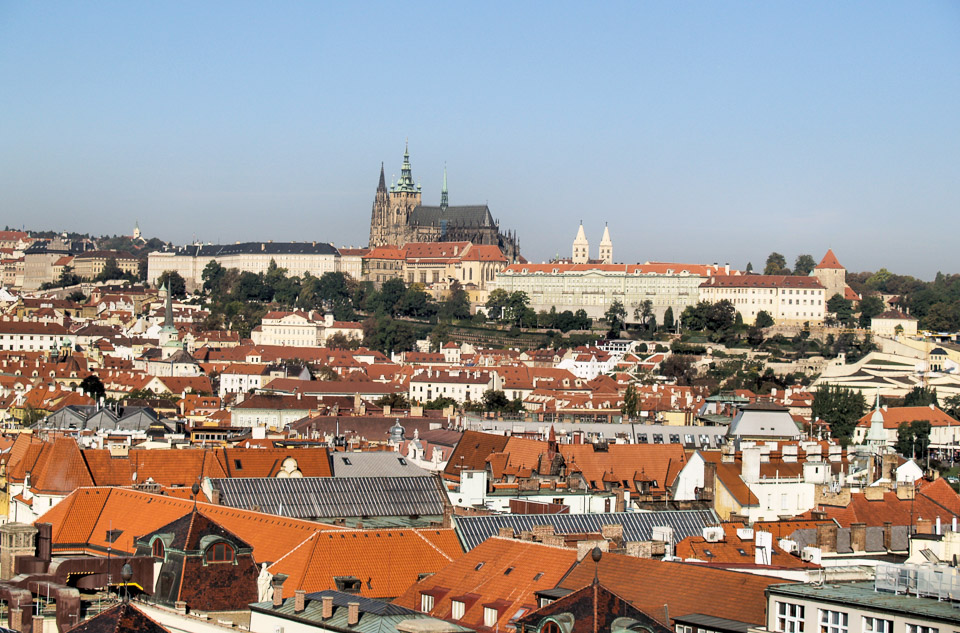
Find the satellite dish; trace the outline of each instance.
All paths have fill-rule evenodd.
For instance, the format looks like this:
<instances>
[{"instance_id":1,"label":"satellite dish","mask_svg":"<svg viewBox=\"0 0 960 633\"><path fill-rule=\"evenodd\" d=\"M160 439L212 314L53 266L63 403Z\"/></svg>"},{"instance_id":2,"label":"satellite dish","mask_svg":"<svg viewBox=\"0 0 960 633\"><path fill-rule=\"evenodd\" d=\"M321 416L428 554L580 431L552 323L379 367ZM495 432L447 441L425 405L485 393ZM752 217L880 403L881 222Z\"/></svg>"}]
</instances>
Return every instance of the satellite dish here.
<instances>
[{"instance_id":1,"label":"satellite dish","mask_svg":"<svg viewBox=\"0 0 960 633\"><path fill-rule=\"evenodd\" d=\"M135 481L137 480L137 474L139 474L135 471L132 475L132 480Z\"/></svg>"}]
</instances>

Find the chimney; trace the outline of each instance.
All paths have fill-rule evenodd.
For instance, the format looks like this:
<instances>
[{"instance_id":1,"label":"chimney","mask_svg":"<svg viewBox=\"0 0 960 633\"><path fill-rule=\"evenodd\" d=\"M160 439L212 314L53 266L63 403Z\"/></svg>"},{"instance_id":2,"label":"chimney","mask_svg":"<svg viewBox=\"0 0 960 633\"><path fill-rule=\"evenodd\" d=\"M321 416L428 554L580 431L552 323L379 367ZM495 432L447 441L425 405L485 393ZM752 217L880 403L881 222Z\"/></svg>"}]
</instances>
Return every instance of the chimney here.
<instances>
[{"instance_id":1,"label":"chimney","mask_svg":"<svg viewBox=\"0 0 960 633\"><path fill-rule=\"evenodd\" d=\"M753 483L759 481L760 477L761 447L745 447L742 452L742 463L741 476L744 481L748 483Z\"/></svg>"},{"instance_id":2,"label":"chimney","mask_svg":"<svg viewBox=\"0 0 960 633\"><path fill-rule=\"evenodd\" d=\"M348 626L354 626L358 623L359 619L359 602L349 602L348 605L348 617L347 622Z\"/></svg>"},{"instance_id":3,"label":"chimney","mask_svg":"<svg viewBox=\"0 0 960 633\"><path fill-rule=\"evenodd\" d=\"M883 546L885 550L890 551L892 548L892 522L888 521L884 521L882 529L883 541Z\"/></svg>"},{"instance_id":4,"label":"chimney","mask_svg":"<svg viewBox=\"0 0 960 633\"><path fill-rule=\"evenodd\" d=\"M930 519L917 518L916 523L916 534L933 534L932 522Z\"/></svg>"},{"instance_id":5,"label":"chimney","mask_svg":"<svg viewBox=\"0 0 960 633\"><path fill-rule=\"evenodd\" d=\"M36 555L39 560L49 563L51 559L52 529L52 524L48 523L37 523L36 526L38 529L36 549Z\"/></svg>"},{"instance_id":6,"label":"chimney","mask_svg":"<svg viewBox=\"0 0 960 633\"><path fill-rule=\"evenodd\" d=\"M820 548L823 553L835 553L837 544L837 533L838 529L836 523L831 522L817 525L816 546Z\"/></svg>"},{"instance_id":7,"label":"chimney","mask_svg":"<svg viewBox=\"0 0 960 633\"><path fill-rule=\"evenodd\" d=\"M514 528L507 526L503 526L498 529L498 536L504 538L510 538L510 539L514 538Z\"/></svg>"},{"instance_id":8,"label":"chimney","mask_svg":"<svg viewBox=\"0 0 960 633\"><path fill-rule=\"evenodd\" d=\"M326 620L331 618L333 615L333 596L322 596L322 619Z\"/></svg>"},{"instance_id":9,"label":"chimney","mask_svg":"<svg viewBox=\"0 0 960 633\"><path fill-rule=\"evenodd\" d=\"M896 491L898 499L903 500L907 500L914 499L915 495L915 489L913 484L909 482L903 483L897 485Z\"/></svg>"},{"instance_id":10,"label":"chimney","mask_svg":"<svg viewBox=\"0 0 960 633\"><path fill-rule=\"evenodd\" d=\"M295 597L294 612L297 613L304 611L305 607L305 591L302 589L297 589L295 592Z\"/></svg>"},{"instance_id":11,"label":"chimney","mask_svg":"<svg viewBox=\"0 0 960 633\"><path fill-rule=\"evenodd\" d=\"M701 500L708 501L713 501L714 495L716 476L717 464L714 462L704 462L704 484L700 496Z\"/></svg>"},{"instance_id":12,"label":"chimney","mask_svg":"<svg viewBox=\"0 0 960 633\"><path fill-rule=\"evenodd\" d=\"M862 522L851 523L850 528L850 537L851 549L855 552L866 552L866 524Z\"/></svg>"},{"instance_id":13,"label":"chimney","mask_svg":"<svg viewBox=\"0 0 960 633\"><path fill-rule=\"evenodd\" d=\"M273 590L273 607L280 607L283 603L282 586L288 576L284 574L277 574L272 577L271 583Z\"/></svg>"},{"instance_id":14,"label":"chimney","mask_svg":"<svg viewBox=\"0 0 960 633\"><path fill-rule=\"evenodd\" d=\"M14 607L9 610L9 628L15 631L21 631L23 627L22 626L22 622L23 614L21 608Z\"/></svg>"}]
</instances>

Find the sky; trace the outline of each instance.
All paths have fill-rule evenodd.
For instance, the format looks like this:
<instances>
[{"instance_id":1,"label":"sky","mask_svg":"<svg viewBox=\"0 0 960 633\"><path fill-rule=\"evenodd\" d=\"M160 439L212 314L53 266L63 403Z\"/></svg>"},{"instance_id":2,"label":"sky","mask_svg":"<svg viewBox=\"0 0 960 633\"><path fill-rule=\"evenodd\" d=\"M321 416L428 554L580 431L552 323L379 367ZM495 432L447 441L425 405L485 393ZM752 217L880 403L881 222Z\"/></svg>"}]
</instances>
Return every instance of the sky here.
<instances>
[{"instance_id":1,"label":"sky","mask_svg":"<svg viewBox=\"0 0 960 633\"><path fill-rule=\"evenodd\" d=\"M830 247L849 271L887 269L928 279L938 271L960 273L960 2L428 2L0 2L0 226L128 235L137 221L144 234L175 242L328 241L340 246L365 245L381 161L389 178L398 175L406 141L425 204L438 204L445 165L452 204L488 204L503 228L517 231L523 254L532 262L567 255L582 220L594 255L607 222L617 262L672 261L761 267L769 252L820 257Z\"/></svg>"}]
</instances>

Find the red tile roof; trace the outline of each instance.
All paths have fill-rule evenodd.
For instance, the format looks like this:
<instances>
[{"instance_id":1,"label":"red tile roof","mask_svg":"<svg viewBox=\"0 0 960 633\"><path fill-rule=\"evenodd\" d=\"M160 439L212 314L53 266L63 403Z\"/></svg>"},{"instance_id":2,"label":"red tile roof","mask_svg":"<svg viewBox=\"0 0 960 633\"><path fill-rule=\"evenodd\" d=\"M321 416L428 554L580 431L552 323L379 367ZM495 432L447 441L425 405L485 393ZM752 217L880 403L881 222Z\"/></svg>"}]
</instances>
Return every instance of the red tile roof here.
<instances>
[{"instance_id":1,"label":"red tile roof","mask_svg":"<svg viewBox=\"0 0 960 633\"><path fill-rule=\"evenodd\" d=\"M462 549L454 529L384 529L380 530L340 530L318 531L269 567L271 574L283 573L289 577L283 586L283 597L292 597L297 589L313 592L337 588L335 578L355 576L361 581L360 595L371 598L396 598L416 582L421 574L429 574L437 572L462 555Z\"/></svg>"},{"instance_id":2,"label":"red tile roof","mask_svg":"<svg viewBox=\"0 0 960 633\"><path fill-rule=\"evenodd\" d=\"M400 606L420 610L422 594L427 593L434 597L434 607L428 614L443 619L452 619L452 600L458 600L465 603L464 615L456 622L477 630L507 630L509 622L522 606L531 611L537 607L536 591L553 588L576 561L577 550L541 544L534 542L492 537L442 569L412 586L393 602ZM503 601L512 605L500 610L497 624L493 627L484 627L484 606L496 601Z\"/></svg>"},{"instance_id":3,"label":"red tile roof","mask_svg":"<svg viewBox=\"0 0 960 633\"><path fill-rule=\"evenodd\" d=\"M816 267L818 269L845 269L838 261L831 248L828 250L820 262Z\"/></svg>"}]
</instances>

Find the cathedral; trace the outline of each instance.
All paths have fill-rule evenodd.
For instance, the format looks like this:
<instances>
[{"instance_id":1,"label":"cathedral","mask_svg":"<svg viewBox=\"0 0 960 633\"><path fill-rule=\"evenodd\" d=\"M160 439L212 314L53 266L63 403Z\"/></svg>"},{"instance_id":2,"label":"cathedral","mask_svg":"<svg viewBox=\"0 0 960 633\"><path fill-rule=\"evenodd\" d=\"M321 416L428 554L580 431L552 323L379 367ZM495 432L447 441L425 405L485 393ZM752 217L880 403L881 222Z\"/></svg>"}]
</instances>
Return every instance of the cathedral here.
<instances>
[{"instance_id":1,"label":"cathedral","mask_svg":"<svg viewBox=\"0 0 960 633\"><path fill-rule=\"evenodd\" d=\"M452 206L448 204L448 195L445 171L440 206L429 206L421 204L421 187L413 180L408 148L404 154L400 179L387 188L382 164L381 171L372 211L369 246L373 247L387 245L402 246L407 243L415 242L467 241L480 245L497 245L509 262L514 263L520 260L519 242L514 232L501 233L487 205Z\"/></svg>"}]
</instances>

